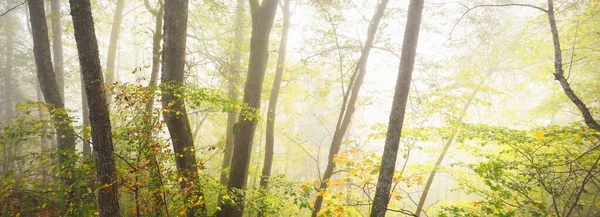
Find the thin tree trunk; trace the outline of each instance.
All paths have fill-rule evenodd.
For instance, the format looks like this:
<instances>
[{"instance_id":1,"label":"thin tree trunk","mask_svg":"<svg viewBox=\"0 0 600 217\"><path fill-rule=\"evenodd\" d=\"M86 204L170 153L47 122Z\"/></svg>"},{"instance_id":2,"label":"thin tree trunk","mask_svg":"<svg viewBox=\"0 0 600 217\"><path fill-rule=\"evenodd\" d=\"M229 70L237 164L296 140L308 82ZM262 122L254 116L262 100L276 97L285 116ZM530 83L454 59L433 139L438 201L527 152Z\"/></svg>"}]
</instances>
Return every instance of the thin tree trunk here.
<instances>
[{"instance_id":1,"label":"thin tree trunk","mask_svg":"<svg viewBox=\"0 0 600 217\"><path fill-rule=\"evenodd\" d=\"M54 72L55 70L57 84L59 89L61 98L64 103L64 65L63 56L62 37L60 4L60 0L51 0L51 18L53 47L54 67Z\"/></svg>"},{"instance_id":2,"label":"thin tree trunk","mask_svg":"<svg viewBox=\"0 0 600 217\"><path fill-rule=\"evenodd\" d=\"M153 35L152 52L152 60L151 77L148 86L150 92L150 96L146 105L146 120L145 127L147 127L147 141L143 148L146 149L147 156L145 156L151 163L150 167L151 169L150 173L151 177L150 188L149 190L153 191L153 199L154 207L161 206L165 209L167 216L169 216L168 207L165 193L162 189L163 185L162 175L160 171L160 165L157 159L157 150L161 150L153 139L152 135L153 131L153 115L155 92L158 80L158 74L160 70L161 50L162 33L164 13L164 5L162 1L158 1L158 8L154 9L151 7L149 1L145 0L144 2L147 9L155 18L155 27ZM162 209L156 211L156 216L162 216Z\"/></svg>"},{"instance_id":3,"label":"thin tree trunk","mask_svg":"<svg viewBox=\"0 0 600 217\"><path fill-rule=\"evenodd\" d=\"M264 161L261 178L260 185L265 190L268 186L269 179L271 175L274 151L274 133L276 113L276 108L281 85L282 77L284 71L287 45L287 41L290 23L290 0L286 0L282 8L283 18L282 33L278 55L275 78L274 79L267 112L266 133L266 144Z\"/></svg>"},{"instance_id":4,"label":"thin tree trunk","mask_svg":"<svg viewBox=\"0 0 600 217\"><path fill-rule=\"evenodd\" d=\"M14 20L11 20L12 16L5 19L9 19L6 32L5 30L6 38L6 51L5 55L6 59L4 71L4 76L2 80L4 80L4 94L6 98L6 102L4 102L5 110L5 116L4 118L8 119L12 119L14 115L14 101L13 103L14 94L13 93L14 89L13 85L14 81L12 73L13 69L14 47L14 33L13 28L10 24Z\"/></svg>"},{"instance_id":5,"label":"thin tree trunk","mask_svg":"<svg viewBox=\"0 0 600 217\"><path fill-rule=\"evenodd\" d=\"M59 161L62 179L65 180L67 185L71 185L73 181L70 174L73 162L66 162L75 150L75 133L72 126L70 118L66 112L63 100L62 101L54 72L52 67L50 45L48 35L47 25L43 0L29 0L28 5L31 13L30 19L32 30L34 49L34 53L38 79L45 101L52 105L51 111L52 117L57 134ZM69 208L76 204L72 201L78 199L74 197L73 193L70 189L66 196L69 203Z\"/></svg>"},{"instance_id":6,"label":"thin tree trunk","mask_svg":"<svg viewBox=\"0 0 600 217\"><path fill-rule=\"evenodd\" d=\"M115 79L115 68L116 56L121 27L121 24L123 16L123 12L125 0L117 0L116 3L115 14L114 14L109 43L107 58L106 80L105 82L108 86L112 85ZM112 95L110 91L108 91L108 95L107 100L110 105L112 101Z\"/></svg>"},{"instance_id":7,"label":"thin tree trunk","mask_svg":"<svg viewBox=\"0 0 600 217\"><path fill-rule=\"evenodd\" d=\"M255 109L257 113L260 109L262 86L265 72L268 60L268 50L269 38L277 6L278 0L264 0L261 2L254 0L249 0L252 20L252 36L250 46L250 55L247 79L244 91L244 103L247 103L249 107ZM228 191L233 192L239 190L245 189L247 181L253 141L257 123L257 118L248 118L245 113L240 113L234 138L234 147L228 183ZM243 199L238 195L234 204L223 204L221 211L218 215L223 216L242 216L244 208Z\"/></svg>"},{"instance_id":8,"label":"thin tree trunk","mask_svg":"<svg viewBox=\"0 0 600 217\"><path fill-rule=\"evenodd\" d=\"M571 88L569 82L564 76L564 72L562 60L562 54L558 30L555 19L554 11L554 7L553 0L548 0L548 8L546 12L547 13L552 35L555 58L554 64L555 70L554 75L556 80L560 83L563 90L569 99L575 104L582 114L582 115L587 126L599 132L600 132L600 124L595 120L590 111L588 107L583 102L575 93Z\"/></svg>"},{"instance_id":9,"label":"thin tree trunk","mask_svg":"<svg viewBox=\"0 0 600 217\"><path fill-rule=\"evenodd\" d=\"M235 28L234 51L232 56L230 74L228 78L228 98L231 100L238 100L239 96L238 91L239 80L241 68L241 47L243 39L243 24L245 0L237 0L237 3L234 28ZM227 170L230 166L233 153L233 146L234 134L233 127L236 121L237 111L232 111L227 114L226 144L224 152L224 157L222 162L220 178L220 183L223 185L227 185L228 177ZM219 197L220 202L221 197Z\"/></svg>"},{"instance_id":10,"label":"thin tree trunk","mask_svg":"<svg viewBox=\"0 0 600 217\"><path fill-rule=\"evenodd\" d=\"M99 215L102 217L117 217L121 216L119 205L118 187L116 181L116 169L114 157L114 149L112 140L111 125L104 87L104 81L101 69L98 48L90 2L90 0L70 0L70 5L79 60L81 71L85 84L85 91L87 96L90 113L91 136L97 158L96 163L97 176L99 189L98 194L98 199Z\"/></svg>"},{"instance_id":11,"label":"thin tree trunk","mask_svg":"<svg viewBox=\"0 0 600 217\"><path fill-rule=\"evenodd\" d=\"M424 0L411 0L409 6L403 42L399 69L394 96L388 127L384 149L376 191L370 216L373 217L380 217L385 216L390 197L390 193L400 139L410 87L420 29Z\"/></svg>"},{"instance_id":12,"label":"thin tree trunk","mask_svg":"<svg viewBox=\"0 0 600 217\"><path fill-rule=\"evenodd\" d=\"M351 122L359 92L366 74L366 67L371 49L380 21L382 18L388 2L388 0L382 0L377 7L369 26L367 38L359 60L356 67L357 73L349 85L343 101L342 106L332 141L331 143L327 166L322 177L319 189L319 191L326 191L328 187L327 183L333 174L336 165L333 158L338 154L344 137ZM321 193L316 198L313 211L311 216L316 217L322 206L323 202L323 197ZM345 103L347 98L349 93L349 100Z\"/></svg>"},{"instance_id":13,"label":"thin tree trunk","mask_svg":"<svg viewBox=\"0 0 600 217\"><path fill-rule=\"evenodd\" d=\"M423 210L428 193L437 172L442 163L449 148L452 144L456 136L456 132L453 132L451 136L448 138L444 144L442 151L439 156L429 176L425 185L418 204L415 214L416 216L420 216ZM463 107L460 114L459 113L458 123L462 123L463 120L469 108L480 90L479 87L485 82L485 78L489 77L491 75L491 71L486 74L486 75L482 81L481 80L477 88L471 94L467 102Z\"/></svg>"},{"instance_id":14,"label":"thin tree trunk","mask_svg":"<svg viewBox=\"0 0 600 217\"><path fill-rule=\"evenodd\" d=\"M206 215L206 208L203 201L204 199L203 193L198 186L199 181L198 168L195 157L194 142L192 137L191 130L183 97L182 88L184 84L185 58L188 6L188 0L183 0L179 1L165 1L163 48L162 71L162 78L163 90L162 95L163 116L168 128L171 138L175 154L176 164L178 172L181 177L180 186L186 205L194 205L188 209L186 215L190 217L198 215Z\"/></svg>"}]
</instances>

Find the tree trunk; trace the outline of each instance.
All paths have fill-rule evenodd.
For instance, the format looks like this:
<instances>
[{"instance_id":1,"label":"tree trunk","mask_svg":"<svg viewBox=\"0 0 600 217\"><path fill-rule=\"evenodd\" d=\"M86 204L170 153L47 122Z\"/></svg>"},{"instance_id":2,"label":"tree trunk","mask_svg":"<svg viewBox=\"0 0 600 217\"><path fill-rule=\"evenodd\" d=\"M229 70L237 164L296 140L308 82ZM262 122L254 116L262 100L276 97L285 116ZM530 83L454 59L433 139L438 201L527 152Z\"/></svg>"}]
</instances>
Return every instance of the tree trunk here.
<instances>
[{"instance_id":1,"label":"tree trunk","mask_svg":"<svg viewBox=\"0 0 600 217\"><path fill-rule=\"evenodd\" d=\"M587 126L599 132L600 132L600 125L594 118L589 109L586 105L575 93L572 89L568 81L564 76L564 72L562 60L562 52L561 48L559 35L558 30L555 19L555 14L553 0L548 0L548 8L546 12L548 16L549 25L551 30L553 42L555 62L554 63L555 72L554 73L555 79L560 83L563 90L567 96L576 106L581 112L585 122Z\"/></svg>"},{"instance_id":2,"label":"tree trunk","mask_svg":"<svg viewBox=\"0 0 600 217\"><path fill-rule=\"evenodd\" d=\"M453 132L451 136L448 138L444 144L442 151L439 156L430 174L424 187L423 191L419 200L415 214L416 216L420 216L423 210L427 196L432 184L436 174L449 148L452 144L456 136L456 132ZM485 78L489 77L491 75L491 71L486 74L484 79L480 81L479 85L477 87L471 94L466 104L464 105L458 118L458 123L462 123L463 120L469 108L480 90L479 87L485 82Z\"/></svg>"},{"instance_id":3,"label":"tree trunk","mask_svg":"<svg viewBox=\"0 0 600 217\"><path fill-rule=\"evenodd\" d=\"M279 50L275 76L272 89L271 90L267 113L266 132L266 144L264 161L261 178L260 185L263 189L267 188L271 173L274 151L274 133L276 113L276 108L285 64L287 41L290 23L290 0L286 0L282 9L283 17L282 33Z\"/></svg>"},{"instance_id":4,"label":"tree trunk","mask_svg":"<svg viewBox=\"0 0 600 217\"><path fill-rule=\"evenodd\" d=\"M388 0L382 0L377 7L369 26L367 38L359 60L356 67L357 74L352 78L343 101L342 106L330 148L328 159L328 163L320 184L319 191L326 191L328 185L327 183L333 174L334 170L336 166L333 160L335 156L339 153L343 139L349 127L355 108L356 103L366 72L366 67L371 49L380 21L382 18L388 2ZM320 193L316 198L312 215L314 217L316 217L322 206L323 201L323 197ZM348 101L346 100L350 97Z\"/></svg>"},{"instance_id":5,"label":"tree trunk","mask_svg":"<svg viewBox=\"0 0 600 217\"><path fill-rule=\"evenodd\" d=\"M90 134L89 133L88 129L90 126L90 111L89 111L87 95L85 91L85 82L82 75L81 75L80 79L81 87L82 109L82 113L83 143L83 148L82 148L84 157L85 156L91 156Z\"/></svg>"},{"instance_id":6,"label":"tree trunk","mask_svg":"<svg viewBox=\"0 0 600 217\"><path fill-rule=\"evenodd\" d=\"M241 48L243 40L243 24L245 0L237 0L237 3L234 28L235 28L234 49L230 71L231 75L228 79L228 98L231 100L238 100L238 86L241 68ZM233 126L236 121L237 111L232 111L227 114L226 144L224 152L224 157L222 162L220 178L220 183L223 185L227 185L228 177L227 170L230 166L233 152L233 136L234 138Z\"/></svg>"},{"instance_id":7,"label":"tree trunk","mask_svg":"<svg viewBox=\"0 0 600 217\"><path fill-rule=\"evenodd\" d=\"M254 0L249 1L251 10L252 24L252 34L250 46L250 55L246 85L244 91L244 103L247 103L249 107L255 109L257 113L260 109L262 86L265 72L268 60L268 48L269 38L277 6L278 0L264 0L261 2ZM257 118L247 118L244 113L240 113L237 124L234 140L234 147L228 183L228 191L231 192L244 189L246 186L251 155L253 140L256 128ZM244 208L243 201L239 195L238 195L234 204L223 204L220 216L242 216Z\"/></svg>"},{"instance_id":8,"label":"tree trunk","mask_svg":"<svg viewBox=\"0 0 600 217\"><path fill-rule=\"evenodd\" d=\"M409 6L403 42L399 69L394 96L388 127L378 182L370 216L375 217L380 217L385 216L390 197L390 193L400 139L410 87L417 47L421 22L424 0L411 0Z\"/></svg>"},{"instance_id":9,"label":"tree trunk","mask_svg":"<svg viewBox=\"0 0 600 217\"><path fill-rule=\"evenodd\" d=\"M29 0L28 5L31 13L30 18L33 40L35 61L37 69L37 75L39 82L45 101L52 105L51 112L54 125L56 129L58 145L59 163L61 170L61 177L65 180L67 185L71 185L73 181L70 174L73 162L66 162L73 153L75 149L75 133L71 124L71 121L65 109L64 103L61 97L54 72L52 67L50 45L48 35L47 25L43 0ZM73 206L74 195L70 189L67 194L69 206Z\"/></svg>"},{"instance_id":10,"label":"tree trunk","mask_svg":"<svg viewBox=\"0 0 600 217\"><path fill-rule=\"evenodd\" d=\"M116 181L116 169L114 157L114 149L112 140L111 125L104 87L104 81L101 69L98 48L90 2L89 0L70 0L70 5L79 60L81 71L85 84L85 91L87 96L90 115L91 135L95 153L97 157L96 162L97 177L99 189L98 194L98 204L100 217L116 217L121 216L119 206L118 187Z\"/></svg>"},{"instance_id":11,"label":"tree trunk","mask_svg":"<svg viewBox=\"0 0 600 217\"><path fill-rule=\"evenodd\" d=\"M186 205L195 205L187 209L187 216L206 215L206 208L203 201L204 200L203 193L198 186L199 182L198 169L195 157L194 145L187 113L184 102L182 90L184 82L186 40L188 9L188 0L183 0L179 1L165 1L163 48L162 71L162 81L163 87L162 96L163 116L168 128L171 138L175 154L176 164L178 172L181 177L180 185ZM196 213L199 207L200 213Z\"/></svg>"},{"instance_id":12,"label":"tree trunk","mask_svg":"<svg viewBox=\"0 0 600 217\"><path fill-rule=\"evenodd\" d=\"M64 103L64 65L63 56L62 37L60 4L60 0L51 0L51 18L53 47L54 67L54 72L55 70L57 84L59 89L61 98Z\"/></svg>"},{"instance_id":13,"label":"tree trunk","mask_svg":"<svg viewBox=\"0 0 600 217\"><path fill-rule=\"evenodd\" d=\"M6 51L5 55L6 59L4 71L4 76L2 80L4 80L4 94L7 100L3 103L5 107L5 116L4 118L8 119L12 119L14 115L14 104L13 100L14 96L13 91L14 91L13 84L14 82L12 72L13 68L14 48L14 35L15 33L11 24L12 20L10 20L13 16L5 18L9 20L7 27L6 25L7 30L5 31L6 37Z\"/></svg>"},{"instance_id":14,"label":"tree trunk","mask_svg":"<svg viewBox=\"0 0 600 217\"><path fill-rule=\"evenodd\" d=\"M151 77L148 86L150 93L145 112L146 120L145 124L147 137L143 148L148 156L145 156L150 163L150 176L149 190L153 192L153 207L161 206L164 207L168 217L169 216L166 196L162 189L163 185L162 175L160 171L160 165L157 159L157 150L161 149L153 139L152 135L154 126L152 122L153 118L154 100L158 79L158 75L160 68L162 33L164 13L164 5L162 1L158 1L158 8L155 9L151 7L149 1L145 0L144 2L147 9L155 18L155 27L153 35L152 48L152 60ZM155 216L162 216L162 210L156 210Z\"/></svg>"},{"instance_id":15,"label":"tree trunk","mask_svg":"<svg viewBox=\"0 0 600 217\"><path fill-rule=\"evenodd\" d=\"M108 86L112 85L115 81L115 66L117 49L120 32L124 6L125 2L124 0L117 0L116 5L111 31L109 42L109 45L107 57L106 81L105 82ZM107 100L110 105L112 101L112 95L110 91L108 91L108 95Z\"/></svg>"}]
</instances>

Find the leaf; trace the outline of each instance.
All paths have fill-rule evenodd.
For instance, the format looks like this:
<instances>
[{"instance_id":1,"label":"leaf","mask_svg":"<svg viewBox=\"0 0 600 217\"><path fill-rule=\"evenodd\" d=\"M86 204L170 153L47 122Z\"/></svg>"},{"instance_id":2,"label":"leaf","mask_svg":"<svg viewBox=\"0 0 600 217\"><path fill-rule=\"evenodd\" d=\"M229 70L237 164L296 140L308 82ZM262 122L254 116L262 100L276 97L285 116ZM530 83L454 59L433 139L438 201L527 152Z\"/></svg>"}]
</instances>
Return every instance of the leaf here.
<instances>
[{"instance_id":1,"label":"leaf","mask_svg":"<svg viewBox=\"0 0 600 217\"><path fill-rule=\"evenodd\" d=\"M541 139L545 138L545 135L543 131L536 131L534 137L537 139Z\"/></svg>"}]
</instances>

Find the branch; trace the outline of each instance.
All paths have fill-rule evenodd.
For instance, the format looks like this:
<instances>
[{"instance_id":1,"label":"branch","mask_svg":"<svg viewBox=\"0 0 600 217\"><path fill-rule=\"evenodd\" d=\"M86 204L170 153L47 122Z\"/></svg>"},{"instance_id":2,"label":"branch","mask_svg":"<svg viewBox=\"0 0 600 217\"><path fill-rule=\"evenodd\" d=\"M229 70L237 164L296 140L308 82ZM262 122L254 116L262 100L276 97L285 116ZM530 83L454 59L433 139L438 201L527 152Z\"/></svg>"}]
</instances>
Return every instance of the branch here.
<instances>
[{"instance_id":1,"label":"branch","mask_svg":"<svg viewBox=\"0 0 600 217\"><path fill-rule=\"evenodd\" d=\"M574 92L571 88L567 80L564 76L564 71L562 63L562 55L561 51L559 35L555 19L554 13L554 9L553 0L548 0L548 10L547 10L549 25L550 25L553 41L555 57L554 65L555 69L554 75L556 80L561 84L563 90L570 100L575 104L582 114L582 115L587 126L599 132L600 132L600 125L593 117L591 113L585 104Z\"/></svg>"},{"instance_id":2,"label":"branch","mask_svg":"<svg viewBox=\"0 0 600 217\"><path fill-rule=\"evenodd\" d=\"M545 9L537 6L526 4L519 4L517 3L513 4L494 4L496 5L488 4L478 5L467 9L453 26L449 34L450 38L455 28L466 15L471 11L478 8L485 7L511 7L515 6L520 7L527 7L539 10L545 13L547 13L549 12Z\"/></svg>"},{"instance_id":3,"label":"branch","mask_svg":"<svg viewBox=\"0 0 600 217\"><path fill-rule=\"evenodd\" d=\"M10 8L1 14L0 13L0 17L4 16L5 15L11 11L21 6L22 5L23 5L28 1L26 0L24 1L23 2L16 5L11 8Z\"/></svg>"}]
</instances>

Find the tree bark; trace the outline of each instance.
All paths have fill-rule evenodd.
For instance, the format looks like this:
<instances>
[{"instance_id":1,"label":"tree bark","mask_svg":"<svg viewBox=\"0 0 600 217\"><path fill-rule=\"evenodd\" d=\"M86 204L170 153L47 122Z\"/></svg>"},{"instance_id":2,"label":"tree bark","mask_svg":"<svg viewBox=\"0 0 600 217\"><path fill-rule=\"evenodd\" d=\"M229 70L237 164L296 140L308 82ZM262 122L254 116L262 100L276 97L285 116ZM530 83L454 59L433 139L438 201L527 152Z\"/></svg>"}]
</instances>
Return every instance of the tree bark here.
<instances>
[{"instance_id":1,"label":"tree bark","mask_svg":"<svg viewBox=\"0 0 600 217\"><path fill-rule=\"evenodd\" d=\"M265 72L269 56L268 51L269 38L277 6L278 0L264 0L261 2L254 0L249 0L252 22L252 34L250 46L250 55L246 85L244 91L244 103L258 112L260 108L262 87ZM237 124L234 140L234 147L228 183L228 192L232 192L245 189L247 181L253 141L257 123L257 118L248 118L245 113L240 113ZM244 208L243 200L241 195L236 195L235 204L223 204L221 211L220 216L242 216Z\"/></svg>"},{"instance_id":2,"label":"tree bark","mask_svg":"<svg viewBox=\"0 0 600 217\"><path fill-rule=\"evenodd\" d=\"M65 98L64 97L64 68L62 38L61 19L60 4L60 0L51 0L51 18L53 47L54 67L54 72L55 70L57 84L59 89L61 98L64 102Z\"/></svg>"},{"instance_id":3,"label":"tree bark","mask_svg":"<svg viewBox=\"0 0 600 217\"><path fill-rule=\"evenodd\" d=\"M235 28L234 49L231 62L230 76L228 79L228 98L231 100L238 100L239 96L238 91L239 80L241 68L241 48L244 37L243 36L243 24L245 0L237 0L237 3L234 27ZM234 136L233 127L236 121L237 111L232 111L227 114L226 144L224 152L224 157L222 162L220 178L220 183L227 186L228 178L227 170L230 166L233 153L233 144Z\"/></svg>"},{"instance_id":4,"label":"tree bark","mask_svg":"<svg viewBox=\"0 0 600 217\"><path fill-rule=\"evenodd\" d=\"M84 156L91 156L91 152L90 135L88 131L88 129L90 126L90 111L89 111L87 95L85 91L85 82L83 78L83 76L80 77L81 88L82 110L82 117L83 139L83 144L82 151Z\"/></svg>"},{"instance_id":5,"label":"tree bark","mask_svg":"<svg viewBox=\"0 0 600 217\"><path fill-rule=\"evenodd\" d=\"M117 217L121 216L119 206L118 187L116 181L116 170L109 112L104 89L104 83L99 56L98 48L90 2L89 0L70 0L71 15L73 22L75 38L81 71L85 84L85 90L87 97L90 114L91 136L97 158L96 163L97 176L99 188L98 195L98 199L99 215L103 217Z\"/></svg>"},{"instance_id":6,"label":"tree bark","mask_svg":"<svg viewBox=\"0 0 600 217\"><path fill-rule=\"evenodd\" d=\"M370 216L375 217L380 217L385 216L390 197L390 193L400 139L408 97L418 42L424 1L422 0L411 0L409 6L403 42L399 69L389 122L379 176Z\"/></svg>"},{"instance_id":7,"label":"tree bark","mask_svg":"<svg viewBox=\"0 0 600 217\"><path fill-rule=\"evenodd\" d=\"M164 15L164 3L159 0L158 3L158 7L155 9L151 7L149 1L145 0L144 2L147 9L155 18L155 27L153 35L152 48L152 60L151 77L148 86L150 93L145 112L146 120L145 124L146 130L146 141L143 148L148 156L145 156L151 164L150 167L150 179L149 190L153 192L153 207L164 206L168 217L169 216L166 196L162 189L163 185L162 175L160 171L160 164L157 159L157 150L161 149L154 140L152 136L154 128L152 121L153 119L153 115L155 92L157 85L160 68L161 54L161 44L163 35L162 31ZM162 210L156 210L155 216L162 216Z\"/></svg>"},{"instance_id":8,"label":"tree bark","mask_svg":"<svg viewBox=\"0 0 600 217\"><path fill-rule=\"evenodd\" d=\"M67 185L73 184L71 166L72 162L66 162L75 150L75 133L72 126L70 118L67 113L63 102L52 66L50 46L48 35L47 25L43 0L29 0L28 5L31 13L30 16L34 48L34 53L38 79L45 101L53 106L50 110L52 115L53 123L56 129L57 135L59 162L61 170L61 176ZM73 206L74 195L70 189L67 194L69 206Z\"/></svg>"},{"instance_id":9,"label":"tree bark","mask_svg":"<svg viewBox=\"0 0 600 217\"><path fill-rule=\"evenodd\" d=\"M163 47L162 72L162 83L163 87L162 98L163 116L169 131L175 154L176 166L181 177L180 186L186 204L195 206L188 208L186 215L190 217L198 215L206 215L206 208L203 201L204 197L203 193L198 186L199 180L198 169L195 157L194 143L182 93L182 88L184 83L186 39L188 10L188 0L175 1L167 0L165 3Z\"/></svg>"},{"instance_id":10,"label":"tree bark","mask_svg":"<svg viewBox=\"0 0 600 217\"><path fill-rule=\"evenodd\" d=\"M359 60L355 69L358 73L352 78L343 101L340 113L330 148L327 166L322 177L319 189L319 191L326 191L328 187L327 183L333 174L336 165L333 158L338 154L343 140L351 122L359 92L366 74L366 67L371 49L373 45L376 33L381 19L387 6L388 0L382 0L378 5L369 25L368 29L367 38ZM312 214L313 217L316 217L322 206L323 202L323 197L320 193L316 198Z\"/></svg>"},{"instance_id":11,"label":"tree bark","mask_svg":"<svg viewBox=\"0 0 600 217\"><path fill-rule=\"evenodd\" d=\"M290 23L290 0L286 0L282 8L283 18L282 33L278 55L275 78L274 77L273 86L271 90L267 113L266 132L266 143L264 161L260 183L260 186L264 189L268 188L268 184L271 173L274 151L274 133L276 113L276 108L283 74L285 66L285 62L287 46L287 41Z\"/></svg>"},{"instance_id":12,"label":"tree bark","mask_svg":"<svg viewBox=\"0 0 600 217\"><path fill-rule=\"evenodd\" d=\"M123 12L125 1L123 0L117 0L116 5L115 12L112 25L109 43L107 58L106 80L105 82L108 86L112 85L115 81L115 67L116 57L118 42L120 34L122 18L123 16ZM109 105L112 101L112 95L110 91L108 91L108 95L107 99Z\"/></svg>"},{"instance_id":13,"label":"tree bark","mask_svg":"<svg viewBox=\"0 0 600 217\"><path fill-rule=\"evenodd\" d=\"M582 114L582 115L587 126L599 132L600 132L600 125L594 118L589 109L586 105L575 93L571 88L567 80L564 76L564 71L562 63L562 54L558 30L555 19L554 11L554 7L553 0L548 0L548 8L546 12L547 13L552 35L555 58L554 64L555 70L554 75L556 80L560 83L563 90L569 99L575 104Z\"/></svg>"}]
</instances>

